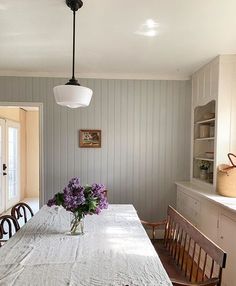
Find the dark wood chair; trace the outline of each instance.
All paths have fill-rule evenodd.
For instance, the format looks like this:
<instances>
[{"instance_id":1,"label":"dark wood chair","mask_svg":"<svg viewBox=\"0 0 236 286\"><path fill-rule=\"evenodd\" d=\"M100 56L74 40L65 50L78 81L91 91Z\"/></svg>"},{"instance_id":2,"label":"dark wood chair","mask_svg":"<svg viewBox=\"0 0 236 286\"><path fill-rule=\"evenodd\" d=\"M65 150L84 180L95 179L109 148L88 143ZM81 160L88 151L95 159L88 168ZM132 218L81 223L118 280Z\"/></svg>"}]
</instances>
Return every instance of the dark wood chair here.
<instances>
[{"instance_id":1,"label":"dark wood chair","mask_svg":"<svg viewBox=\"0 0 236 286\"><path fill-rule=\"evenodd\" d=\"M102 192L105 196L106 197L107 197L108 191L109 190L105 190Z\"/></svg>"},{"instance_id":2,"label":"dark wood chair","mask_svg":"<svg viewBox=\"0 0 236 286\"><path fill-rule=\"evenodd\" d=\"M4 216L0 216L0 247L10 238L17 232L20 228L18 221L13 216L9 215L2 215Z\"/></svg>"},{"instance_id":3,"label":"dark wood chair","mask_svg":"<svg viewBox=\"0 0 236 286\"><path fill-rule=\"evenodd\" d=\"M21 202L19 203L12 207L11 214L14 218L15 216L16 220L19 220L21 218L25 219L24 220L24 223L26 223L30 218L34 216L34 214L32 210L28 204Z\"/></svg>"},{"instance_id":4,"label":"dark wood chair","mask_svg":"<svg viewBox=\"0 0 236 286\"><path fill-rule=\"evenodd\" d=\"M3 238L3 229L0 223L0 248L2 245L1 241Z\"/></svg>"},{"instance_id":5,"label":"dark wood chair","mask_svg":"<svg viewBox=\"0 0 236 286\"><path fill-rule=\"evenodd\" d=\"M151 238L150 238L153 243L157 240L156 237L156 229L157 229L166 225L167 221L168 220L164 220L157 222L150 222L142 220L141 219L141 223L147 228L150 228L151 230Z\"/></svg>"},{"instance_id":6,"label":"dark wood chair","mask_svg":"<svg viewBox=\"0 0 236 286\"><path fill-rule=\"evenodd\" d=\"M178 286L220 286L222 278L222 269L225 268L226 262L226 253L219 247L202 233L186 219L173 208L169 205L167 213L167 220L162 222L152 223L141 221L145 226L152 229L152 235L151 240L161 260L163 265L172 281L173 285ZM155 234L156 229L164 225L165 229L164 239L156 239Z\"/></svg>"}]
</instances>

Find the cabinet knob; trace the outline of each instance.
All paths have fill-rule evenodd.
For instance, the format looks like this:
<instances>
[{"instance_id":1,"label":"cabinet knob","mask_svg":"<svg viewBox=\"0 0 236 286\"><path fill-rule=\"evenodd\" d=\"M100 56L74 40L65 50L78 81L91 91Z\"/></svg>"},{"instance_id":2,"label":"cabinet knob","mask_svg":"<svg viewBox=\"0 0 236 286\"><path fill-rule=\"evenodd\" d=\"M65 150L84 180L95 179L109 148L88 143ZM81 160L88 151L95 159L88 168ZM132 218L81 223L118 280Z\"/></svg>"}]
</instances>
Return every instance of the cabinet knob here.
<instances>
[{"instance_id":1,"label":"cabinet knob","mask_svg":"<svg viewBox=\"0 0 236 286\"><path fill-rule=\"evenodd\" d=\"M220 239L224 239L223 235L222 237L221 235Z\"/></svg>"}]
</instances>

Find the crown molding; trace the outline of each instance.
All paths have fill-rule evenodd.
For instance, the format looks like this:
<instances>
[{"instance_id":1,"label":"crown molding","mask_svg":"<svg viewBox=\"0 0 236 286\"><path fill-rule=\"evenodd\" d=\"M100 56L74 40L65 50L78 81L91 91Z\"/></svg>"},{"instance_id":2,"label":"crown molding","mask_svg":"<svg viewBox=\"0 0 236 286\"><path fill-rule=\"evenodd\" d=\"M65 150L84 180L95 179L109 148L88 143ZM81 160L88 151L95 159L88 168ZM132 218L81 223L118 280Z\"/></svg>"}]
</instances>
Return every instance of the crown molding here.
<instances>
[{"instance_id":1,"label":"crown molding","mask_svg":"<svg viewBox=\"0 0 236 286\"><path fill-rule=\"evenodd\" d=\"M191 76L187 75L180 75L172 74L174 75L158 74L146 74L126 73L128 74L122 73L123 74L115 73L79 73L81 74L75 76L78 78L93 79L107 79L140 80L178 80L182 81L191 79ZM0 76L29 77L37 77L58 78L63 78L67 79L69 78L68 74L55 72L38 72L16 71L9 71L0 70Z\"/></svg>"}]
</instances>

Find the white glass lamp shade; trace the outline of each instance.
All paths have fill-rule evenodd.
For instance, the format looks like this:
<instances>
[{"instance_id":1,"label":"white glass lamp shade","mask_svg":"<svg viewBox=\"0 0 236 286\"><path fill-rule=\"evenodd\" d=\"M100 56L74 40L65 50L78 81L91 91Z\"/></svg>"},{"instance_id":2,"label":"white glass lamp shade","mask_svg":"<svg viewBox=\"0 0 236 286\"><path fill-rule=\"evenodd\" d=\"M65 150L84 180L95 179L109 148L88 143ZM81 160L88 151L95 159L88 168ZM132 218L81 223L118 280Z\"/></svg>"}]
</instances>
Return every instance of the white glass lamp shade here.
<instances>
[{"instance_id":1,"label":"white glass lamp shade","mask_svg":"<svg viewBox=\"0 0 236 286\"><path fill-rule=\"evenodd\" d=\"M57 104L64 106L66 106L72 108L85 107L89 105L92 97L93 91L89 88L77 85L61 85L53 88L55 100L56 100Z\"/></svg>"}]
</instances>

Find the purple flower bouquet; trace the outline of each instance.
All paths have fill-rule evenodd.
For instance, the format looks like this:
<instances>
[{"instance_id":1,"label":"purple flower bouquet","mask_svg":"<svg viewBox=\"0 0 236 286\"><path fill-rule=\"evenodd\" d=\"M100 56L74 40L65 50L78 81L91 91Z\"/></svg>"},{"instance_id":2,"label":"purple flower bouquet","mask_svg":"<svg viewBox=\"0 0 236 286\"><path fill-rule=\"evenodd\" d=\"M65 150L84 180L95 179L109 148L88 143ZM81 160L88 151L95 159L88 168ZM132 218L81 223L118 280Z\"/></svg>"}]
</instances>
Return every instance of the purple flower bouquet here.
<instances>
[{"instance_id":1,"label":"purple flower bouquet","mask_svg":"<svg viewBox=\"0 0 236 286\"><path fill-rule=\"evenodd\" d=\"M91 186L87 185L85 186L81 186L79 178L75 177L76 178L72 178L62 192L57 193L53 198L48 201L47 205L50 207L55 205L58 206L62 206L69 212L73 213L73 218L71 222L71 234L83 234L83 224L82 222L85 215L90 214L99 214L102 209L106 209L108 207L108 203L105 190L105 186L102 184L96 184L96 183ZM77 229L80 228L80 230Z\"/></svg>"}]
</instances>

